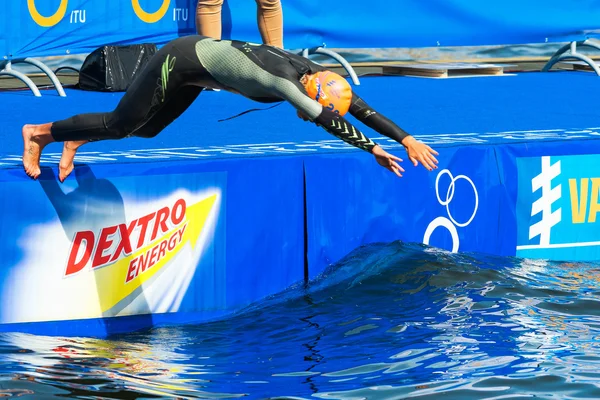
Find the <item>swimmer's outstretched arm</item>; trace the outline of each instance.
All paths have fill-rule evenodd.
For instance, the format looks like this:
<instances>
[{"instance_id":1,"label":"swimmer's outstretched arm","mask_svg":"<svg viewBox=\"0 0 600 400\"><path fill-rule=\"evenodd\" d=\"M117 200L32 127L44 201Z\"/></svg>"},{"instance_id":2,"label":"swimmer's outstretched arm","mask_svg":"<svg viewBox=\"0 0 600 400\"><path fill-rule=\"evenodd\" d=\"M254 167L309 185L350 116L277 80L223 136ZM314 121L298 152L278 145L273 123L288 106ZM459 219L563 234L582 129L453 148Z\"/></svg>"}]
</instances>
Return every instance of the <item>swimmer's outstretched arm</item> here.
<instances>
[{"instance_id":1,"label":"swimmer's outstretched arm","mask_svg":"<svg viewBox=\"0 0 600 400\"><path fill-rule=\"evenodd\" d=\"M382 166L401 177L404 170L398 163L404 160L391 154L382 149L378 144L374 142L355 127L343 117L323 107L322 111L314 121L317 125L321 126L331 134L352 145L373 154L377 162Z\"/></svg>"},{"instance_id":2,"label":"swimmer's outstretched arm","mask_svg":"<svg viewBox=\"0 0 600 400\"><path fill-rule=\"evenodd\" d=\"M429 146L417 140L388 118L375 110L354 92L349 112L353 116L363 123L379 133L396 141L404 146L407 151L409 158L415 166L420 162L425 167L429 170L436 169L438 161L434 156L439 154Z\"/></svg>"},{"instance_id":3,"label":"swimmer's outstretched arm","mask_svg":"<svg viewBox=\"0 0 600 400\"><path fill-rule=\"evenodd\" d=\"M355 127L343 117L325 108L319 103L308 96L303 88L299 83L297 85L290 81L286 81L280 80L274 89L282 99L286 100L292 104L302 116L304 116L336 137L353 146L373 154L376 160L380 165L401 177L404 170L398 163L403 160L388 153L359 130Z\"/></svg>"}]
</instances>

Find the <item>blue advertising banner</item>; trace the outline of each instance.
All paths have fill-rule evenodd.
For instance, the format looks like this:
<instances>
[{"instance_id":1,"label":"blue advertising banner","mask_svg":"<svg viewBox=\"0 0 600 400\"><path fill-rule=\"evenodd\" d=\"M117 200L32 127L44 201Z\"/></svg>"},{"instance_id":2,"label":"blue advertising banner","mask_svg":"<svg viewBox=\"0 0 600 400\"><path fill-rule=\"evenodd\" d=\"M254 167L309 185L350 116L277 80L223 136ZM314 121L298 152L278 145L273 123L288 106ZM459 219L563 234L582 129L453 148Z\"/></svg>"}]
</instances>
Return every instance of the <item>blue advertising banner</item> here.
<instances>
[{"instance_id":1,"label":"blue advertising banner","mask_svg":"<svg viewBox=\"0 0 600 400\"><path fill-rule=\"evenodd\" d=\"M517 159L518 179L517 212L517 240L516 255L520 257L535 258L548 258L556 260L588 260L600 258L600 177L600 165L597 155L572 155L568 156L547 156Z\"/></svg>"},{"instance_id":2,"label":"blue advertising banner","mask_svg":"<svg viewBox=\"0 0 600 400\"><path fill-rule=\"evenodd\" d=\"M7 13L3 12L1 18L6 18L0 37L5 36L7 47L0 47L0 56L15 58L29 56L46 56L89 53L101 46L111 44L154 43L161 45L172 39L195 32L195 2L191 0L135 0L113 1L87 0L24 0L7 2Z\"/></svg>"},{"instance_id":3,"label":"blue advertising banner","mask_svg":"<svg viewBox=\"0 0 600 400\"><path fill-rule=\"evenodd\" d=\"M213 159L209 161L182 159L151 163L142 159L127 163L79 165L63 185L58 182L52 169L45 167L40 181L32 181L19 169L0 169L0 251L4 254L0 266L0 294L5 301L0 309L0 331L19 325L32 332L100 335L182 320L203 321L228 314L259 300L278 293L303 280L306 266L311 279L361 246L370 243L399 241L423 243L447 252L475 252L529 258L576 261L600 259L600 192L599 141L577 139L517 144L443 147L438 158L440 169L430 172L405 160L402 179L383 168L367 152L351 150L343 143L330 145L331 152L343 146L343 151L302 156ZM404 159L404 151L396 147L388 149ZM116 323L114 317L128 317L130 322ZM60 324L43 328L39 324Z\"/></svg>"},{"instance_id":4,"label":"blue advertising banner","mask_svg":"<svg viewBox=\"0 0 600 400\"><path fill-rule=\"evenodd\" d=\"M497 148L500 173L503 184L503 191L500 212L501 250L499 254L529 258L576 261L581 260L600 260L600 220L596 215L600 208L600 190L598 154L600 150L600 144L596 141L580 141L538 143L536 146L514 145L502 146Z\"/></svg>"},{"instance_id":5,"label":"blue advertising banner","mask_svg":"<svg viewBox=\"0 0 600 400\"><path fill-rule=\"evenodd\" d=\"M363 1L349 0L342 5L324 6L322 1L311 0L303 1L283 1L284 48L297 49L325 45L329 47L342 48L425 47L541 43L573 40L595 35L600 19L600 9L594 1L580 0L536 0L525 3L515 0L492 4L472 0L451 0L427 2L410 0L370 2L367 7ZM101 46L109 44L153 43L161 45L177 37L195 33L195 17L197 0L22 0L4 2L0 20L0 57L15 58L88 53ZM258 29L256 2L246 0L225 0L222 10L223 37L256 42L262 41Z\"/></svg>"},{"instance_id":6,"label":"blue advertising banner","mask_svg":"<svg viewBox=\"0 0 600 400\"><path fill-rule=\"evenodd\" d=\"M39 182L2 182L2 210L30 210L26 212L3 213L0 225L3 258L0 279L4 306L0 310L0 324L83 319L154 313L206 310L225 310L226 302L224 261L226 249L223 238L226 221L226 173L201 173L189 175L155 175L152 180L141 180L135 177L113 178L98 177L90 167L76 169L75 181L62 187L49 170ZM193 301L185 297L196 274L203 276L206 287L215 289L198 291Z\"/></svg>"},{"instance_id":7,"label":"blue advertising banner","mask_svg":"<svg viewBox=\"0 0 600 400\"><path fill-rule=\"evenodd\" d=\"M105 335L119 331L153 325L158 321L177 321L195 315L195 321L208 320L237 310L302 280L304 276L304 210L302 202L302 164L299 159L286 158L273 160L242 160L231 160L211 163L185 162L144 163L78 166L64 184L60 184L51 168L45 168L40 179L34 182L13 170L0 170L0 209L4 210L0 222L0 250L3 255L0 271L0 294L4 300L0 309L0 328L5 331L16 324L73 322L60 328L37 328L44 333ZM135 323L114 324L112 317L136 317Z\"/></svg>"},{"instance_id":8,"label":"blue advertising banner","mask_svg":"<svg viewBox=\"0 0 600 400\"><path fill-rule=\"evenodd\" d=\"M438 159L443 167L430 173L421 166L415 168L406 159L402 164L406 171L403 178L399 178L376 163L371 155L360 153L307 158L305 163L307 188L308 247L310 276L314 277L361 245L378 242L388 242L399 240L426 244L452 252L476 251L496 253L497 249L499 195L502 191L495 166L495 155L492 147L479 146L459 148L444 148ZM405 152L397 152L399 158L405 158Z\"/></svg>"}]
</instances>

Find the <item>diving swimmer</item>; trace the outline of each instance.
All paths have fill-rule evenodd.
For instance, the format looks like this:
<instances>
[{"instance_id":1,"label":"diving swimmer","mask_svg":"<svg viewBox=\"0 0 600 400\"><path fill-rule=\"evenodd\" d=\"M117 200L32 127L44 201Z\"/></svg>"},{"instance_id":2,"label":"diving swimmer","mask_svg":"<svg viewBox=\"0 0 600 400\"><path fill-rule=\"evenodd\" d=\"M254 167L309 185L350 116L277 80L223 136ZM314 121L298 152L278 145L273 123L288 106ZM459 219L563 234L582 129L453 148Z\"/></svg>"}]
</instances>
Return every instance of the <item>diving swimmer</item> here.
<instances>
[{"instance_id":1,"label":"diving swimmer","mask_svg":"<svg viewBox=\"0 0 600 400\"><path fill-rule=\"evenodd\" d=\"M404 146L411 161L416 166L420 163L430 171L437 168L436 151L407 133L386 117L372 108L354 92L343 78L306 58L275 47L233 40L218 40L198 35L192 35L175 39L161 48L131 84L115 109L111 112L79 114L66 119L44 124L23 126L22 132L24 144L23 167L28 176L36 180L41 173L39 164L41 154L45 146L53 142L63 142L63 149L59 165L59 179L62 183L73 170L73 161L79 147L86 143L103 140L122 139L131 136L153 138L183 113L204 89L219 89L239 94L261 103L288 102L296 109L299 117L314 123L345 142L372 154L380 165L401 177L404 170L398 163L403 160L388 153L345 119L343 115L347 112L377 132L396 141ZM332 93L327 100L329 86L320 83L337 75L347 86L344 93ZM340 112L340 105L327 102L336 96L348 98L348 106Z\"/></svg>"}]
</instances>

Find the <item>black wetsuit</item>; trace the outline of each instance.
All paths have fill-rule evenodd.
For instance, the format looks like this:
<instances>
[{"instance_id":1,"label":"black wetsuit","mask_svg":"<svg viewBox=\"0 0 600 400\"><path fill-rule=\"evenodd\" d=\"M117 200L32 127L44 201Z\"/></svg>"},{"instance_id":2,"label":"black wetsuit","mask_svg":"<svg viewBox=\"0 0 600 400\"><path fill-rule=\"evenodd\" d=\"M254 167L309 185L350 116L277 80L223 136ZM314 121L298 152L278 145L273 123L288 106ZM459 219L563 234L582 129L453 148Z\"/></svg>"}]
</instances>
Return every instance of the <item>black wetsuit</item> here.
<instances>
[{"instance_id":1,"label":"black wetsuit","mask_svg":"<svg viewBox=\"0 0 600 400\"><path fill-rule=\"evenodd\" d=\"M201 92L205 88L221 89L237 93L259 102L265 103L288 101L311 120L347 143L370 152L376 144L341 116L329 110L308 96L300 80L304 74L326 69L302 56L289 53L274 47L238 41L216 40L201 36L194 35L180 38L170 42L161 48L131 85L114 111L105 113L82 114L53 123L51 133L55 141L63 141L120 139L129 136L153 138L186 110ZM382 134L399 142L408 134L391 121L371 108L358 95L354 94L349 113L368 126Z\"/></svg>"}]
</instances>

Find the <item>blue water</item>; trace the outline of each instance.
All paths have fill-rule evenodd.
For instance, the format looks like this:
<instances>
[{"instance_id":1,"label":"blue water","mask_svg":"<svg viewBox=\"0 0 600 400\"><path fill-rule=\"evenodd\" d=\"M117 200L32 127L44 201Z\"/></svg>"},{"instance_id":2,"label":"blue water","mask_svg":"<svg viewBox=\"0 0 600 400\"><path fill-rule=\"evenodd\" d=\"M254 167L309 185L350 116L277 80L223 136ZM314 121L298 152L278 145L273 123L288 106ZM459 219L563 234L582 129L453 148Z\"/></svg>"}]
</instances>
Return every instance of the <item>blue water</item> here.
<instances>
[{"instance_id":1,"label":"blue water","mask_svg":"<svg viewBox=\"0 0 600 400\"><path fill-rule=\"evenodd\" d=\"M392 243L361 247L310 285L297 287L256 305L227 320L196 326L164 327L103 340L84 338L53 338L19 334L0 335L0 396L95 398L279 398L380 399L417 397L424 399L600 398L600 265L550 262L472 255L455 255L415 245Z\"/></svg>"}]
</instances>

